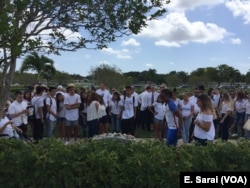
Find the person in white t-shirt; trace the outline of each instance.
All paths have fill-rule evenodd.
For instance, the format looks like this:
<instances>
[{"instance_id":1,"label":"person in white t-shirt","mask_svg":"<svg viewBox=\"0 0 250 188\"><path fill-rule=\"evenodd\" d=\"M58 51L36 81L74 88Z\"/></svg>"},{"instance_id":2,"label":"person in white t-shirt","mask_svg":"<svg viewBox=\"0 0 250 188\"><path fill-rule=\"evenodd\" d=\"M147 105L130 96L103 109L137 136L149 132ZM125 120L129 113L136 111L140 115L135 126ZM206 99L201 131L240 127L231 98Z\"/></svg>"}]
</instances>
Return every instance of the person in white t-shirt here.
<instances>
[{"instance_id":1,"label":"person in white t-shirt","mask_svg":"<svg viewBox=\"0 0 250 188\"><path fill-rule=\"evenodd\" d=\"M139 119L140 125L142 129L150 131L150 127L148 122L147 124L147 115L149 110L148 109L148 96L151 91L151 88L148 84L147 86L146 84L145 89L141 94L140 92L138 99L140 102L140 110L138 116L139 114Z\"/></svg>"},{"instance_id":2,"label":"person in white t-shirt","mask_svg":"<svg viewBox=\"0 0 250 188\"><path fill-rule=\"evenodd\" d=\"M57 121L57 105L55 97L56 92L56 88L54 87L50 87L49 90L48 95L45 100L46 107L47 109L47 113L45 115L46 120L45 121L45 125L47 136L49 138L53 136L53 134Z\"/></svg>"},{"instance_id":3,"label":"person in white t-shirt","mask_svg":"<svg viewBox=\"0 0 250 188\"><path fill-rule=\"evenodd\" d=\"M70 135L72 134L72 126L74 130L74 132L75 142L77 139L77 137L79 133L79 127L78 129L79 123L78 121L79 117L79 107L81 103L80 95L75 92L75 85L73 84L69 84L68 89L68 93L65 97L64 102L65 107L66 107L65 115L66 123L65 122L66 128L66 143L64 144L68 144L69 142Z\"/></svg>"},{"instance_id":4,"label":"person in white t-shirt","mask_svg":"<svg viewBox=\"0 0 250 188\"><path fill-rule=\"evenodd\" d=\"M167 89L164 89L162 90L160 95L162 99L165 104L165 116L168 127L168 129L166 137L166 144L169 146L176 146L178 141L178 132L180 132L182 128L182 116L176 104L172 98L172 93L171 91ZM178 117L178 122L177 120Z\"/></svg>"},{"instance_id":5,"label":"person in white t-shirt","mask_svg":"<svg viewBox=\"0 0 250 188\"><path fill-rule=\"evenodd\" d=\"M23 135L24 139L28 139L27 133L28 125L28 117L29 111L27 108L27 103L23 101L23 93L20 91L16 91L15 95L16 99L10 105L8 110L10 115L12 121L13 120L15 126L16 126L22 130Z\"/></svg>"},{"instance_id":6,"label":"person in white t-shirt","mask_svg":"<svg viewBox=\"0 0 250 188\"><path fill-rule=\"evenodd\" d=\"M14 122L8 118L6 114L7 114L8 110L7 108L3 108L2 111L2 116L0 120L0 137L14 138L12 137L14 137L14 133L16 134L16 132L17 132L22 133L22 130L14 125ZM13 131L17 131L15 132Z\"/></svg>"},{"instance_id":7,"label":"person in white t-shirt","mask_svg":"<svg viewBox=\"0 0 250 188\"><path fill-rule=\"evenodd\" d=\"M134 129L135 123L134 123L136 116L136 109L138 105L138 101L137 100L132 94L131 86L126 86L125 89L125 95L121 101L121 109L122 107L121 114L121 129L123 134L127 134L134 135L135 133L135 127Z\"/></svg>"},{"instance_id":8,"label":"person in white t-shirt","mask_svg":"<svg viewBox=\"0 0 250 188\"><path fill-rule=\"evenodd\" d=\"M161 141L163 140L162 135L162 131L164 120L165 105L162 101L160 94L157 98L158 99L154 102L153 102L152 106L149 107L150 112L154 115L154 138Z\"/></svg>"},{"instance_id":9,"label":"person in white t-shirt","mask_svg":"<svg viewBox=\"0 0 250 188\"><path fill-rule=\"evenodd\" d=\"M188 143L191 143L193 139L193 135L195 124L194 126L194 121L200 111L200 108L197 103L197 99L200 94L200 91L198 87L194 89L194 91L193 96L192 94L189 98L189 101L193 103L194 105L194 111L191 123L189 130L189 138Z\"/></svg>"},{"instance_id":10,"label":"person in white t-shirt","mask_svg":"<svg viewBox=\"0 0 250 188\"><path fill-rule=\"evenodd\" d=\"M222 141L227 141L229 137L229 129L231 124L229 123L232 121L232 117L231 115L233 111L233 101L230 96L229 93L226 92L222 94L221 99L221 103L219 108L220 126L220 130L221 134L220 134Z\"/></svg>"},{"instance_id":11,"label":"person in white t-shirt","mask_svg":"<svg viewBox=\"0 0 250 188\"><path fill-rule=\"evenodd\" d=\"M208 140L210 142L212 142L214 140L215 136L215 130L214 123L213 121L216 116L216 113L211 101L207 94L202 94L197 97L197 103L200 108L200 111L194 121L195 126L194 131L194 138L198 145L203 145L203 146L207 145Z\"/></svg>"},{"instance_id":12,"label":"person in white t-shirt","mask_svg":"<svg viewBox=\"0 0 250 188\"><path fill-rule=\"evenodd\" d=\"M34 107L34 111L35 117L33 121L33 138L36 144L39 140L43 139L44 129L44 124L45 120L43 116L43 108L44 104L43 101L44 97L43 96L43 92L44 88L41 86L37 86L36 89L36 91L31 101L31 103Z\"/></svg>"},{"instance_id":13,"label":"person in white t-shirt","mask_svg":"<svg viewBox=\"0 0 250 188\"><path fill-rule=\"evenodd\" d=\"M184 92L183 95L183 100L181 100L180 105L180 107L183 119L182 126L182 135L183 143L186 144L188 143L189 137L189 131L191 124L194 111L194 104L190 101L189 97L189 93L188 92Z\"/></svg>"},{"instance_id":14,"label":"person in white t-shirt","mask_svg":"<svg viewBox=\"0 0 250 188\"><path fill-rule=\"evenodd\" d=\"M121 107L119 106L121 106L120 102L121 102L120 94L116 91L115 91L112 96L112 99L110 101L110 113L112 125L112 132L120 133L121 132L120 125L121 120L120 117Z\"/></svg>"},{"instance_id":15,"label":"person in white t-shirt","mask_svg":"<svg viewBox=\"0 0 250 188\"><path fill-rule=\"evenodd\" d=\"M65 114L66 108L64 104L64 95L62 93L58 92L56 95L57 111L58 116L57 120L57 124L59 129L59 135L60 139L66 141L65 132L65 120L66 122L65 118Z\"/></svg>"},{"instance_id":16,"label":"person in white t-shirt","mask_svg":"<svg viewBox=\"0 0 250 188\"><path fill-rule=\"evenodd\" d=\"M93 92L94 93L91 93L88 99L87 104L87 124L89 129L88 136L89 138L96 136L94 135L98 135L99 117L99 105L100 107L99 99L99 95L97 93Z\"/></svg>"},{"instance_id":17,"label":"person in white t-shirt","mask_svg":"<svg viewBox=\"0 0 250 188\"><path fill-rule=\"evenodd\" d=\"M109 109L109 102L112 96L109 91L108 89L107 91L106 84L103 82L102 81L100 88L101 89L96 90L96 93L100 95L103 99L104 104L106 113L106 115L102 117L101 122L105 125L103 126L107 128L108 127L109 127L110 122Z\"/></svg>"}]
</instances>

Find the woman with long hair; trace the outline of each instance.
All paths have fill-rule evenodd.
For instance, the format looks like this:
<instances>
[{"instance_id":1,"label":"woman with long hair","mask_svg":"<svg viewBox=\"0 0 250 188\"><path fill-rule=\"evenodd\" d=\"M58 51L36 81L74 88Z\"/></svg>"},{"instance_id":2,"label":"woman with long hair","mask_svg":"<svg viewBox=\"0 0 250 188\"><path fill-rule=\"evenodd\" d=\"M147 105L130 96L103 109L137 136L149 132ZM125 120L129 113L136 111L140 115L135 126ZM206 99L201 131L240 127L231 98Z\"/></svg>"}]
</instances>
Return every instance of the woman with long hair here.
<instances>
[{"instance_id":1,"label":"woman with long hair","mask_svg":"<svg viewBox=\"0 0 250 188\"><path fill-rule=\"evenodd\" d=\"M109 114L111 118L112 128L112 132L115 133L113 132L120 133L121 131L120 124L121 120L120 117L121 109L121 105L119 104L121 100L120 95L117 91L114 91L111 99L109 105L110 109L109 107Z\"/></svg>"},{"instance_id":2,"label":"woman with long hair","mask_svg":"<svg viewBox=\"0 0 250 188\"><path fill-rule=\"evenodd\" d=\"M80 95L81 99L81 103L79 109L79 123L80 127L82 127L83 138L87 138L87 131L88 133L87 128L88 130L87 125L87 102L88 98L87 94L85 90L81 91Z\"/></svg>"},{"instance_id":3,"label":"woman with long hair","mask_svg":"<svg viewBox=\"0 0 250 188\"><path fill-rule=\"evenodd\" d=\"M59 130L59 135L60 139L66 141L65 128L65 110L64 99L64 95L60 92L59 91L56 95L57 112L58 116L57 123Z\"/></svg>"},{"instance_id":4,"label":"woman with long hair","mask_svg":"<svg viewBox=\"0 0 250 188\"><path fill-rule=\"evenodd\" d=\"M188 143L189 137L189 130L192 122L192 118L194 113L194 105L191 100L189 100L190 95L189 94L186 90L183 94L183 100L181 100L180 105L180 107L182 115L183 120L182 123L182 135L183 143L186 144Z\"/></svg>"},{"instance_id":5,"label":"woman with long hair","mask_svg":"<svg viewBox=\"0 0 250 188\"><path fill-rule=\"evenodd\" d=\"M99 110L98 108L99 112L99 134L108 133L108 129L109 129L108 123L106 123L107 117L106 108L103 97L100 94L99 96L99 100L98 100L100 105L99 106Z\"/></svg>"},{"instance_id":6,"label":"woman with long hair","mask_svg":"<svg viewBox=\"0 0 250 188\"><path fill-rule=\"evenodd\" d=\"M232 116L231 115L233 110L232 106L233 102L229 94L227 93L223 93L221 97L222 101L219 110L220 108L220 114L219 112L220 120L220 127L221 137L222 141L227 141L229 137L229 132L230 124Z\"/></svg>"},{"instance_id":7,"label":"woman with long hair","mask_svg":"<svg viewBox=\"0 0 250 188\"><path fill-rule=\"evenodd\" d=\"M237 137L238 135L238 126L240 127L241 131L241 136L244 137L244 132L243 125L244 127L245 118L246 108L245 95L243 91L237 91L236 96L236 100L234 102L234 108L235 114L234 125L233 130L234 128L234 134L233 132L232 137Z\"/></svg>"},{"instance_id":8,"label":"woman with long hair","mask_svg":"<svg viewBox=\"0 0 250 188\"><path fill-rule=\"evenodd\" d=\"M202 94L197 97L197 103L200 108L200 112L199 113L194 121L195 126L194 131L194 138L198 145L207 145L208 140L209 141L211 142L214 140L215 134L215 129L213 120L216 118L216 113L211 101L207 94Z\"/></svg>"},{"instance_id":9,"label":"woman with long hair","mask_svg":"<svg viewBox=\"0 0 250 188\"><path fill-rule=\"evenodd\" d=\"M88 137L92 137L96 135L98 135L99 127L99 110L100 102L99 104L100 97L97 93L93 92L94 93L91 93L88 99L87 106L87 124L89 129L88 133Z\"/></svg>"},{"instance_id":10,"label":"woman with long hair","mask_svg":"<svg viewBox=\"0 0 250 188\"><path fill-rule=\"evenodd\" d=\"M163 125L164 121L165 105L160 95L156 98L158 99L154 102L153 102L152 106L149 107L150 112L154 115L154 139L156 140L163 141L162 134Z\"/></svg>"}]
</instances>

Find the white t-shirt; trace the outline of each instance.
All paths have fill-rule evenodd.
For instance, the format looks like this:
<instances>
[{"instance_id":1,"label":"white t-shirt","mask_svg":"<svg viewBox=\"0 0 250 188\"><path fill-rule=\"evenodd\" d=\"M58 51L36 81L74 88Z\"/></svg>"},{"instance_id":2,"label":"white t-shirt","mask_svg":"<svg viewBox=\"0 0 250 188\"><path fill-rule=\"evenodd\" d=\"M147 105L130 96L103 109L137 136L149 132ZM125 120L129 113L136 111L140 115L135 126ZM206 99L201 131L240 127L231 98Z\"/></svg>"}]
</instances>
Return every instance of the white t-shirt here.
<instances>
[{"instance_id":1,"label":"white t-shirt","mask_svg":"<svg viewBox=\"0 0 250 188\"><path fill-rule=\"evenodd\" d=\"M43 99L44 99L43 96L35 96L33 97L31 102L34 107L35 107L35 111L36 119L40 119L41 118L39 113L38 112L38 108L43 107L44 106Z\"/></svg>"},{"instance_id":2,"label":"white t-shirt","mask_svg":"<svg viewBox=\"0 0 250 188\"><path fill-rule=\"evenodd\" d=\"M100 103L97 101L92 101L88 107L87 105L87 121L90 121L94 120L99 119L99 115L98 110ZM98 104L98 108L96 108L96 104Z\"/></svg>"},{"instance_id":3,"label":"white t-shirt","mask_svg":"<svg viewBox=\"0 0 250 188\"><path fill-rule=\"evenodd\" d=\"M79 108L72 109L68 110L67 107L65 113L65 118L70 121L74 121L78 120L79 116ZM66 95L64 101L64 105L70 104L69 105L73 104L78 103L80 104L81 102L80 95L76 93L73 95L69 95L71 94Z\"/></svg>"},{"instance_id":4,"label":"white t-shirt","mask_svg":"<svg viewBox=\"0 0 250 188\"><path fill-rule=\"evenodd\" d=\"M120 102L121 100L120 101L116 101L110 100L111 113L113 114L117 114L115 115L120 114L121 109L120 105L121 106Z\"/></svg>"},{"instance_id":5,"label":"white t-shirt","mask_svg":"<svg viewBox=\"0 0 250 188\"><path fill-rule=\"evenodd\" d=\"M194 136L201 139L206 139L211 141L214 140L215 134L215 130L213 120L213 115L211 114L212 115L208 114L200 113L197 115L197 118L201 124L205 122L209 122L211 123L210 130L207 132L199 127L200 126L195 125L194 132Z\"/></svg>"},{"instance_id":6,"label":"white t-shirt","mask_svg":"<svg viewBox=\"0 0 250 188\"><path fill-rule=\"evenodd\" d=\"M181 112L183 117L186 117L190 115L191 113L192 106L194 106L194 104L190 101L188 101L185 105L184 100L181 100L180 104L181 108Z\"/></svg>"},{"instance_id":7,"label":"white t-shirt","mask_svg":"<svg viewBox=\"0 0 250 188\"><path fill-rule=\"evenodd\" d=\"M106 110L106 108L104 104L100 104L98 110L99 118L103 118L102 117L107 115Z\"/></svg>"},{"instance_id":8,"label":"white t-shirt","mask_svg":"<svg viewBox=\"0 0 250 188\"><path fill-rule=\"evenodd\" d=\"M230 103L225 103L223 100L222 105L221 112L219 113L224 114L228 111L233 111L232 106L232 104Z\"/></svg>"},{"instance_id":9,"label":"white t-shirt","mask_svg":"<svg viewBox=\"0 0 250 188\"><path fill-rule=\"evenodd\" d=\"M250 101L248 99L245 104L246 106L246 114L250 114Z\"/></svg>"},{"instance_id":10,"label":"white t-shirt","mask_svg":"<svg viewBox=\"0 0 250 188\"><path fill-rule=\"evenodd\" d=\"M125 102L123 98L121 101L121 106L123 109L122 115L122 119L129 119L133 117L135 113L134 112L134 107L137 107L138 106L138 102L136 98L132 96L128 97L127 95L125 98Z\"/></svg>"},{"instance_id":11,"label":"white t-shirt","mask_svg":"<svg viewBox=\"0 0 250 188\"><path fill-rule=\"evenodd\" d=\"M1 134L6 134L10 136L8 137L13 137L14 136L13 133L13 129L11 125L12 124L8 124ZM4 125L6 123L10 121L8 118L8 117L5 116L5 117L0 120L0 127L1 129Z\"/></svg>"},{"instance_id":12,"label":"white t-shirt","mask_svg":"<svg viewBox=\"0 0 250 188\"><path fill-rule=\"evenodd\" d=\"M66 107L65 106L63 101L60 101L59 106L59 108L62 110L59 112L59 117L61 118L65 118ZM62 108L63 109L61 109L61 108Z\"/></svg>"},{"instance_id":13,"label":"white t-shirt","mask_svg":"<svg viewBox=\"0 0 250 188\"><path fill-rule=\"evenodd\" d=\"M57 106L56 101L54 97L53 98L49 96L49 98L48 96L45 100L45 104L49 106L50 106L51 111L53 111L56 115L57 113ZM56 121L56 117L50 113L48 112L47 111L46 118L49 118L49 120L54 121Z\"/></svg>"},{"instance_id":14,"label":"white t-shirt","mask_svg":"<svg viewBox=\"0 0 250 188\"><path fill-rule=\"evenodd\" d=\"M159 102L155 102L151 105L154 107L154 111L158 113L154 115L155 118L159 120L163 120L164 118L165 108L165 104Z\"/></svg>"},{"instance_id":15,"label":"white t-shirt","mask_svg":"<svg viewBox=\"0 0 250 188\"><path fill-rule=\"evenodd\" d=\"M13 103L11 103L8 110L10 115L22 112L24 109L25 111L27 107L27 103L23 101L21 102L20 103L15 100ZM23 124L23 123L26 124L28 123L28 119L27 114L24 113L20 115L11 119L13 120L15 126L19 126Z\"/></svg>"},{"instance_id":16,"label":"white t-shirt","mask_svg":"<svg viewBox=\"0 0 250 188\"><path fill-rule=\"evenodd\" d=\"M235 102L235 109L238 113L242 113L246 111L246 104L244 100L239 100L241 101L237 100Z\"/></svg>"}]
</instances>

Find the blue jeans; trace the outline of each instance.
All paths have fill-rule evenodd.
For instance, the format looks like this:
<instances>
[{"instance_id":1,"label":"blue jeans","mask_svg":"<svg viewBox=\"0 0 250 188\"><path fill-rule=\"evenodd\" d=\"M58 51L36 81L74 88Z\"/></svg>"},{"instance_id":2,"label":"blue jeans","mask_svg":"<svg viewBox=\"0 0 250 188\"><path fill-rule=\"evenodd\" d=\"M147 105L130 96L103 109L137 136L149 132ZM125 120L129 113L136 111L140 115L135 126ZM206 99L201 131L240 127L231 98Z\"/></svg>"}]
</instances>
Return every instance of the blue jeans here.
<instances>
[{"instance_id":1,"label":"blue jeans","mask_svg":"<svg viewBox=\"0 0 250 188\"><path fill-rule=\"evenodd\" d=\"M112 113L111 117L111 121L113 129L113 133L116 132L116 133L120 133L121 132L120 127L120 123L121 121L119 117L118 119L118 114L114 114Z\"/></svg>"},{"instance_id":2,"label":"blue jeans","mask_svg":"<svg viewBox=\"0 0 250 188\"><path fill-rule=\"evenodd\" d=\"M87 121L88 129L89 127L88 137L92 137L96 135L98 135L99 128L98 130L99 124L99 120L98 119L94 119L96 120Z\"/></svg>"},{"instance_id":3,"label":"blue jeans","mask_svg":"<svg viewBox=\"0 0 250 188\"><path fill-rule=\"evenodd\" d=\"M192 120L192 117L190 117L186 119L183 119L182 126L182 135L183 143L188 143L189 139L189 132Z\"/></svg>"},{"instance_id":4,"label":"blue jeans","mask_svg":"<svg viewBox=\"0 0 250 188\"><path fill-rule=\"evenodd\" d=\"M234 127L234 133L237 133L238 131L238 123L241 129L241 136L244 137L244 130L243 128L245 120L245 112L237 112L237 110L235 114Z\"/></svg>"},{"instance_id":5,"label":"blue jeans","mask_svg":"<svg viewBox=\"0 0 250 188\"><path fill-rule=\"evenodd\" d=\"M52 121L48 119L46 119L45 125L46 125L45 129L46 127L46 133L48 138L52 137L53 135L54 130L57 122L56 120L54 121Z\"/></svg>"}]
</instances>

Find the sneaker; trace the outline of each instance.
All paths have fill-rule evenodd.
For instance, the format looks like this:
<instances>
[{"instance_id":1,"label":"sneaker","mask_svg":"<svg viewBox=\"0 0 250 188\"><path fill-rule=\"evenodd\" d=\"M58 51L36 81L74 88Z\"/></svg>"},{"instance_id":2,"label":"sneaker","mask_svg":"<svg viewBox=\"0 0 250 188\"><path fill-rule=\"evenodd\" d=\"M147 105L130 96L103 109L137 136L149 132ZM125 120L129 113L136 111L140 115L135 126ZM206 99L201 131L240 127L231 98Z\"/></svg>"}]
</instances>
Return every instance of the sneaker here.
<instances>
[{"instance_id":1,"label":"sneaker","mask_svg":"<svg viewBox=\"0 0 250 188\"><path fill-rule=\"evenodd\" d=\"M67 145L71 142L67 141L66 140L65 145Z\"/></svg>"}]
</instances>

